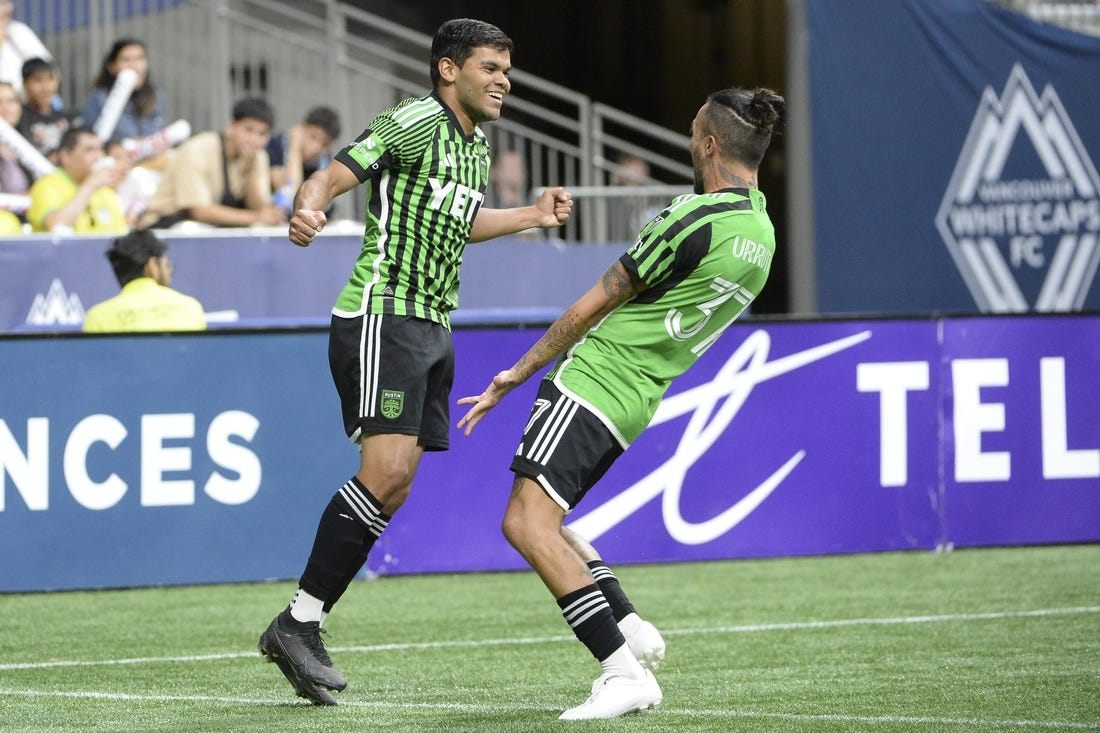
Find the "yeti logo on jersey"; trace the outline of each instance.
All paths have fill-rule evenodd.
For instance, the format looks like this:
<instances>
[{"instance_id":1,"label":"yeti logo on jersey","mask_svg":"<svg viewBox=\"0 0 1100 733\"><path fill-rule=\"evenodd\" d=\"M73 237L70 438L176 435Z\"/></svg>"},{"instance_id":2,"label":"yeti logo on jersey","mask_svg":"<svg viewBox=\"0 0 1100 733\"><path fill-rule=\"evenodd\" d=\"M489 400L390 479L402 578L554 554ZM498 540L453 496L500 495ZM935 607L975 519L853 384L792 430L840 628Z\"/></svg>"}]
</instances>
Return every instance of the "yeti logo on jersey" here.
<instances>
[{"instance_id":1,"label":"yeti logo on jersey","mask_svg":"<svg viewBox=\"0 0 1100 733\"><path fill-rule=\"evenodd\" d=\"M451 181L444 183L434 178L428 178L433 194L428 208L437 211L444 211L455 217L463 219L468 223L472 222L480 205L484 198L483 194L464 185Z\"/></svg>"},{"instance_id":2,"label":"yeti logo on jersey","mask_svg":"<svg viewBox=\"0 0 1100 733\"><path fill-rule=\"evenodd\" d=\"M1054 88L1048 85L1039 96L1019 63L1012 70L1000 99L991 87L986 87L935 222L980 309L985 312L1064 311L1080 310L1096 272L1100 254L1097 241L1100 230L1100 178Z\"/></svg>"},{"instance_id":3,"label":"yeti logo on jersey","mask_svg":"<svg viewBox=\"0 0 1100 733\"><path fill-rule=\"evenodd\" d=\"M383 390L380 399L380 407L382 415L388 419L395 419L402 414L404 405L404 392L393 390Z\"/></svg>"}]
</instances>

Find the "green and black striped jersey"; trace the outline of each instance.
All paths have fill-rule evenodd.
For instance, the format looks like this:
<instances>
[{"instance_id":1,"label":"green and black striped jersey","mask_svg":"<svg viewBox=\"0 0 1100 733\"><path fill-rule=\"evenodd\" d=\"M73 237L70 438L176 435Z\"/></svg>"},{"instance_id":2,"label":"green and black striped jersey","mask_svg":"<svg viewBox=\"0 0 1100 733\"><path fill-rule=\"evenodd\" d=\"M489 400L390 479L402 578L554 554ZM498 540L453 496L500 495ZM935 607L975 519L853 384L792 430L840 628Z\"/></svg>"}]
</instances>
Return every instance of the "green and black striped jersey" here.
<instances>
[{"instance_id":1,"label":"green and black striped jersey","mask_svg":"<svg viewBox=\"0 0 1100 733\"><path fill-rule=\"evenodd\" d=\"M406 100L379 115L356 141L343 149L335 157L368 186L363 245L351 275L333 307L333 315L348 317L369 313L405 315L431 320L449 328L449 313L458 306L459 268L475 217L483 201L489 175L489 148L481 128L466 136L453 113L435 94Z\"/></svg>"},{"instance_id":2,"label":"green and black striped jersey","mask_svg":"<svg viewBox=\"0 0 1100 733\"><path fill-rule=\"evenodd\" d=\"M648 289L609 314L561 357L546 379L553 379L558 388L599 416L625 448L646 428L673 379L685 372L718 338L762 290L769 273L775 249L774 228L766 212L766 199L759 190L742 188L679 196L642 229L638 239L619 260L623 266L647 284Z\"/></svg>"}]
</instances>

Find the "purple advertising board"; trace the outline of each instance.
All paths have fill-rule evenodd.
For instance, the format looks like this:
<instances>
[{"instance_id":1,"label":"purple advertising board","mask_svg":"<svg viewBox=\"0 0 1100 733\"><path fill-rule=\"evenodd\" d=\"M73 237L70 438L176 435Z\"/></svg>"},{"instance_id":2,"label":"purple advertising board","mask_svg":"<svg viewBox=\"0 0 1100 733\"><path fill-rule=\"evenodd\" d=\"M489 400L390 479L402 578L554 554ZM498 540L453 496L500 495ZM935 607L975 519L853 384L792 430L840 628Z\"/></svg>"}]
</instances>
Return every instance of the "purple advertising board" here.
<instances>
[{"instance_id":1,"label":"purple advertising board","mask_svg":"<svg viewBox=\"0 0 1100 733\"><path fill-rule=\"evenodd\" d=\"M615 564L906 550L933 551L954 546L1100 541L1100 389L1094 377L1100 358L1100 315L736 323L670 390L650 426L566 520ZM321 509L358 465L356 450L343 435L335 393L327 369L325 332L309 330L150 336L0 338L0 549L0 591L294 579L302 570ZM511 394L467 437L453 429L450 452L425 454L409 500L384 533L367 564L372 573L461 572L525 567L498 529L512 479L508 469L538 386L533 380ZM452 398L479 394L497 371L511 365L540 335L541 329L456 329L457 376Z\"/></svg>"}]
</instances>

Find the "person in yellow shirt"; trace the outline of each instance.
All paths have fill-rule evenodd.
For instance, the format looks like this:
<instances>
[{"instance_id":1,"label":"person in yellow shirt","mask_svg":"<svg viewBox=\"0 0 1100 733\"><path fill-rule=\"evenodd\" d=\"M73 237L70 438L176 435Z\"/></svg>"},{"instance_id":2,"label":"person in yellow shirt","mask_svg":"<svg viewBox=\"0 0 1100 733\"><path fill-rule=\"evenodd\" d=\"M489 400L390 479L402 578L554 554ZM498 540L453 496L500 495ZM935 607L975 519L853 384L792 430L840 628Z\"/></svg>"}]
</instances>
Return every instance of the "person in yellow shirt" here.
<instances>
[{"instance_id":1,"label":"person in yellow shirt","mask_svg":"<svg viewBox=\"0 0 1100 733\"><path fill-rule=\"evenodd\" d=\"M87 311L83 325L83 331L96 333L154 331L197 331L206 329L204 310L198 300L170 288L173 267L167 256L167 245L148 230L136 230L114 240L112 247L106 253L122 289L119 295L97 304Z\"/></svg>"},{"instance_id":2,"label":"person in yellow shirt","mask_svg":"<svg viewBox=\"0 0 1100 733\"><path fill-rule=\"evenodd\" d=\"M59 170L41 177L28 190L31 201L26 217L35 232L46 232L61 228L67 228L78 233L123 233L129 229L115 188L127 171L115 165L113 159L106 158L102 143L91 129L81 127L71 128L62 136L58 151Z\"/></svg>"}]
</instances>

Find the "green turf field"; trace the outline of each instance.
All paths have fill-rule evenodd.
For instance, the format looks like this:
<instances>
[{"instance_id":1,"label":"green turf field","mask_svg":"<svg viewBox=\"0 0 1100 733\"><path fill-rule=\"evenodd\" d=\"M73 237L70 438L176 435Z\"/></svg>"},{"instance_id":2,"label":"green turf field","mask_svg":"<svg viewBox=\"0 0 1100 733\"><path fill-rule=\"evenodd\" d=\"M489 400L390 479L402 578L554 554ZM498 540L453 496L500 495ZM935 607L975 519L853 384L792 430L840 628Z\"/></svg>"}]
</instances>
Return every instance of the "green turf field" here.
<instances>
[{"instance_id":1,"label":"green turf field","mask_svg":"<svg viewBox=\"0 0 1100 733\"><path fill-rule=\"evenodd\" d=\"M315 708L296 698L276 668L257 655L255 641L293 592L289 583L0 596L0 730L147 731L533 731L572 729L588 731L1100 731L1100 545L956 551L950 554L908 553L628 567L616 571L640 611L664 631L669 653L658 674L666 699L656 713L610 721L561 724L556 715L584 699L599 668L567 628L550 596L531 573L386 578L354 584L329 621L331 655L350 681L336 708Z\"/></svg>"}]
</instances>

